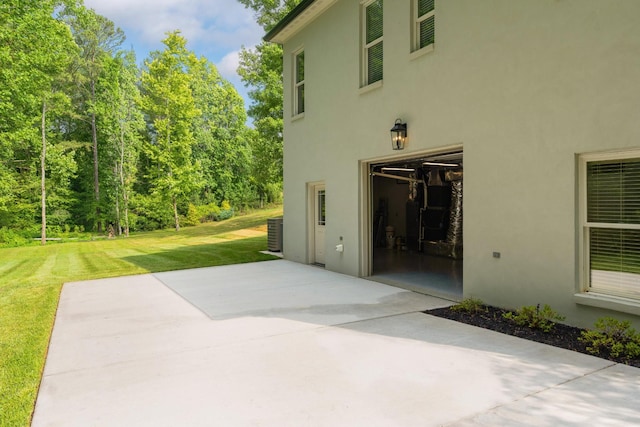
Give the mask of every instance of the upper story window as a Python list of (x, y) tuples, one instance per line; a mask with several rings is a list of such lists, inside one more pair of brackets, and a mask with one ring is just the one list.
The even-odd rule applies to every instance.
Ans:
[(295, 116), (304, 113), (305, 109), (305, 85), (304, 62), (304, 50), (299, 50), (294, 53), (294, 84), (293, 115)]
[(582, 243), (583, 276), (584, 278), (583, 289), (588, 291), (631, 298), (640, 299), (640, 150), (621, 153), (600, 153), (581, 156), (580, 169), (581, 201), (581, 218), (583, 230)]
[(435, 0), (413, 0), (413, 23), (412, 36), (413, 42), (412, 51), (416, 51), (433, 44), (435, 40)]
[(362, 60), (363, 76), (362, 87), (374, 83), (383, 79), (383, 0), (372, 0), (364, 3), (362, 9), (362, 21), (363, 27), (362, 42)]

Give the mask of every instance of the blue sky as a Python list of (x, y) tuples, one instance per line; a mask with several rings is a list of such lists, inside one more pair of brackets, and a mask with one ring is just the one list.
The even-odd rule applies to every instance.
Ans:
[(204, 56), (216, 65), (221, 75), (231, 82), (245, 99), (245, 104), (248, 105), (247, 91), (236, 73), (238, 62), (238, 53), (242, 46), (249, 48), (259, 43), (264, 33), (261, 27), (256, 23), (253, 11), (247, 9), (236, 0), (84, 0), (85, 6), (110, 19), (125, 32), (127, 39), (123, 47), (127, 49), (133, 48), (140, 63), (147, 57), (149, 52), (163, 49), (162, 41), (166, 32), (179, 29), (188, 41), (187, 47), (198, 56)]

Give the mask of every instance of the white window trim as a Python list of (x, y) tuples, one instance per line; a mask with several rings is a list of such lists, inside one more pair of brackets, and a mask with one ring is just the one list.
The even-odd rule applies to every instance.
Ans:
[(380, 80), (375, 82), (359, 88), (358, 93), (359, 95), (363, 95), (367, 93), (371, 92), (382, 87), (383, 87), (383, 82), (384, 81)]
[(298, 56), (302, 53), (304, 53), (304, 49), (305, 48), (301, 47), (292, 52), (292, 66), (293, 64), (292, 81), (293, 98), (292, 107), (293, 108), (292, 115), (292, 119), (298, 119), (303, 117), (306, 110), (306, 105), (303, 105), (304, 110), (301, 112), (299, 112), (299, 106), (300, 100), (298, 96), (298, 88), (301, 86), (305, 86), (306, 76), (306, 72), (302, 81), (298, 82), (297, 79)]
[(409, 60), (413, 60), (423, 56), (434, 51), (434, 43), (432, 43), (418, 50), (411, 52), (409, 56)]
[(421, 16), (418, 16), (419, 7), (418, 6), (418, 0), (412, 0), (412, 41), (411, 52), (412, 54), (411, 59), (422, 55), (429, 52), (433, 51), (434, 43), (431, 43), (420, 48), (420, 24), (425, 20), (435, 15), (435, 9)]
[(579, 271), (578, 277), (577, 292), (574, 296), (574, 301), (579, 304), (609, 309), (634, 314), (640, 314), (640, 297), (599, 291), (590, 289), (590, 260), (589, 233), (590, 229), (599, 227), (629, 229), (640, 229), (640, 224), (590, 223), (587, 220), (587, 163), (595, 161), (621, 160), (640, 157), (640, 149), (623, 150), (589, 153), (578, 155), (578, 186), (579, 225), (580, 229), (578, 233)]
[(377, 88), (384, 78), (384, 72), (382, 79), (368, 84), (369, 77), (368, 62), (368, 50), (380, 42), (384, 42), (384, 27), (383, 30), (383, 35), (369, 43), (366, 43), (367, 36), (366, 13), (367, 7), (378, 0), (360, 0), (361, 8), (360, 14), (361, 24), (361, 71), (362, 69), (361, 78), (361, 89), (375, 84)]

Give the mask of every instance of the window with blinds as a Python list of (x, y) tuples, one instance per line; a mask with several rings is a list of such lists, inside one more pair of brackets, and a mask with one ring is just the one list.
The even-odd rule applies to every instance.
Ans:
[(304, 113), (305, 109), (305, 87), (304, 64), (304, 51), (300, 50), (294, 54), (294, 93), (293, 112), (294, 116)]
[(435, 0), (414, 0), (413, 9), (414, 16), (413, 20), (414, 24), (413, 33), (413, 44), (412, 51), (416, 51), (433, 44), (435, 40)]
[(365, 4), (363, 8), (363, 34), (363, 64), (364, 72), (363, 85), (368, 85), (383, 79), (383, 0), (375, 0)]
[(587, 267), (588, 286), (591, 291), (627, 297), (640, 298), (640, 153), (631, 153), (628, 157), (613, 159), (608, 158), (588, 160), (584, 162), (584, 178), (586, 187), (585, 238), (585, 253), (588, 259)]

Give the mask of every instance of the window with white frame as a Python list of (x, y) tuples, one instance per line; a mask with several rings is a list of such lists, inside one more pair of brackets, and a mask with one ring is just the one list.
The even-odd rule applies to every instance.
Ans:
[(299, 50), (294, 53), (294, 78), (293, 115), (295, 116), (304, 113), (305, 109), (305, 85), (304, 62), (304, 50)]
[(587, 154), (581, 156), (580, 167), (580, 174), (583, 235), (582, 238), (584, 290), (599, 293), (636, 299), (640, 299), (640, 149), (621, 153)]
[(413, 42), (412, 51), (416, 51), (433, 44), (435, 40), (435, 0), (413, 0), (413, 21), (412, 36)]
[(362, 7), (362, 27), (363, 32), (362, 37), (362, 51), (363, 86), (369, 85), (383, 79), (383, 0), (372, 0), (364, 3)]

